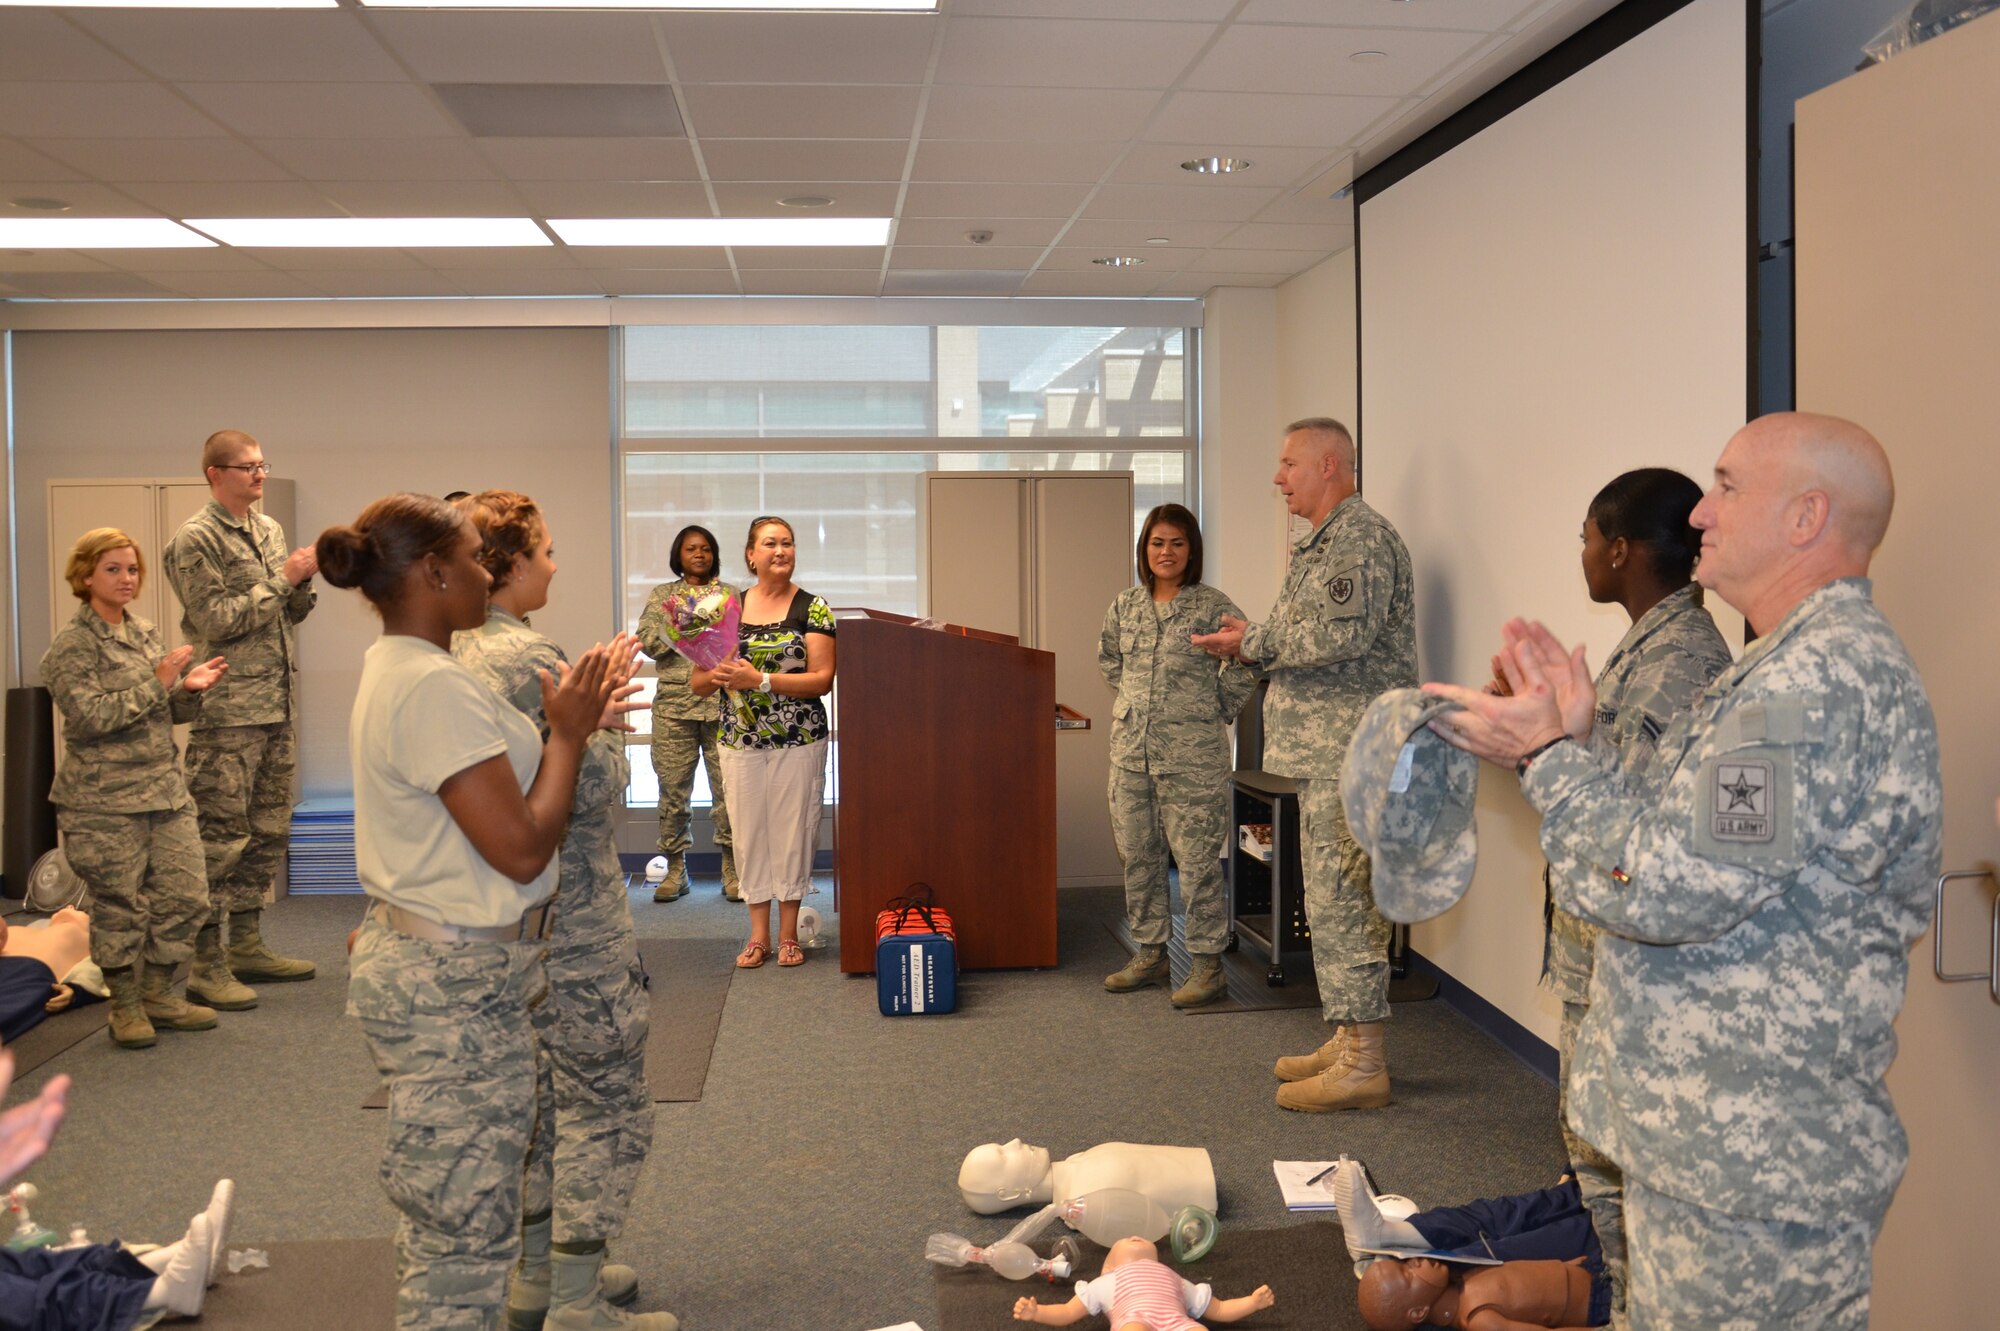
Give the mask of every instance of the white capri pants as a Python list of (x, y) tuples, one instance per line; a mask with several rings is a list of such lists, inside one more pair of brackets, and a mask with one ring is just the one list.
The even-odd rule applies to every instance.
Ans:
[(802, 900), (809, 887), (823, 805), (827, 743), (824, 739), (807, 745), (772, 749), (740, 749), (724, 746), (719, 750), (725, 784), (725, 803), (732, 829), (733, 851), (743, 899), (750, 904)]

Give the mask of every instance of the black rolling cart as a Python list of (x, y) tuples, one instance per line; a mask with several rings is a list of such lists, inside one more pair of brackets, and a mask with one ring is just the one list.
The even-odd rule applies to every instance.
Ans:
[[(1232, 946), (1247, 940), (1267, 961), (1266, 982), (1274, 987), (1285, 984), (1283, 961), (1287, 954), (1310, 953), (1310, 937), (1303, 902), (1296, 781), (1256, 770), (1240, 770), (1232, 773), (1229, 881)], [(1268, 828), (1268, 841), (1247, 829)], [(1269, 856), (1249, 849), (1256, 845)]]

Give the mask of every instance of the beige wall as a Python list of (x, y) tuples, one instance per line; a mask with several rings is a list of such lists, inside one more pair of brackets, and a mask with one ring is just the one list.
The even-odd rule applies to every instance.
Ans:
[[(549, 516), (561, 571), (552, 604), (536, 623), (567, 646), (587, 645), (615, 628), (608, 332), (601, 329), (21, 332), (13, 333), (22, 638), (29, 683), (49, 637), (45, 482), (54, 477), (197, 475), (200, 443), (216, 428), (243, 428), (258, 437), (274, 467), (297, 483), (298, 530), (288, 536), (305, 545), (329, 524), (351, 520), (368, 501), (400, 488), (432, 493), (503, 486), (533, 494)], [(363, 652), (376, 636), (376, 621), (358, 595), (321, 585), (318, 609), (301, 628), (301, 763), (307, 794), (342, 793), (351, 787), (345, 731)]]
[(1328, 414), (1354, 428), (1358, 414), (1356, 291), (1356, 252), (1350, 247), (1277, 287), (1277, 354), (1279, 415), (1286, 421)]

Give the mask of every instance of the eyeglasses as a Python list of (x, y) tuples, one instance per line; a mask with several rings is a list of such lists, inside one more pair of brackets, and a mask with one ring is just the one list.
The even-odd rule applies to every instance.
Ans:
[(231, 464), (215, 464), (215, 469), (240, 470), (254, 476), (267, 476), (273, 473), (273, 467), (264, 461), (255, 463)]

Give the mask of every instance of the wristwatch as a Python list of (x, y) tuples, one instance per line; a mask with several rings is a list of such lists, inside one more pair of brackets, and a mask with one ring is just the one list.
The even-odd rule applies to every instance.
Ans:
[(760, 686), (760, 690), (768, 694), (771, 693), (771, 681), (769, 671), (763, 673)]

